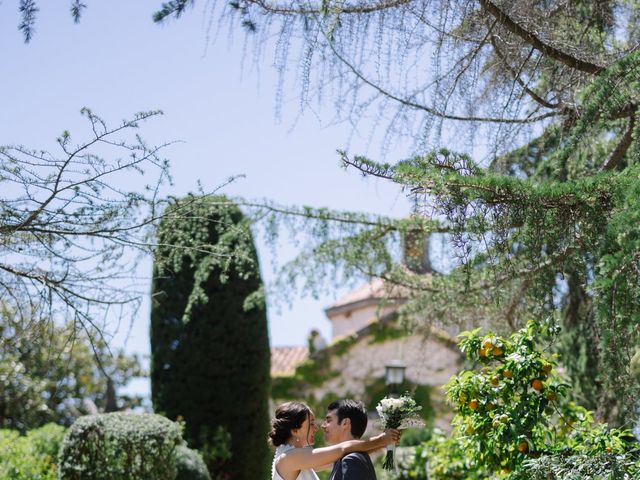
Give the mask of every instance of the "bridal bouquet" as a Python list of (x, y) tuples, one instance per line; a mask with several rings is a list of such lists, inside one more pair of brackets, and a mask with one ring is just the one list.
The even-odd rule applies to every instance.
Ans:
[[(423, 408), (416, 404), (415, 400), (406, 394), (404, 395), (398, 398), (385, 397), (379, 403), (376, 408), (384, 429), (400, 429), (424, 427), (424, 423), (417, 413)], [(387, 446), (386, 457), (382, 467), (387, 470), (393, 470), (395, 466), (394, 456), (395, 452), (395, 445), (392, 444)]]

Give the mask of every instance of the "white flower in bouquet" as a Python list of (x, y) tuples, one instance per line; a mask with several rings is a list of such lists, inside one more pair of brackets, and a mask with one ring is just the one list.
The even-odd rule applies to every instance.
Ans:
[[(417, 413), (423, 408), (417, 404), (413, 398), (406, 394), (398, 398), (385, 397), (379, 403), (376, 408), (377, 412), (381, 419), (384, 430), (391, 429), (422, 428), (424, 423)], [(395, 467), (394, 455), (395, 449), (395, 445), (388, 445), (386, 457), (382, 467), (387, 470), (393, 470)]]

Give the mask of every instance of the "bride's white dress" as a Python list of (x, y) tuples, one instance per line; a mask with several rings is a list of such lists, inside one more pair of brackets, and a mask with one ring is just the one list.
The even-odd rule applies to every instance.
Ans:
[[(272, 480), (283, 480), (279, 474), (276, 469), (276, 463), (279, 457), (284, 453), (295, 448), (293, 446), (286, 444), (277, 447), (272, 465)], [(298, 476), (296, 480), (320, 480), (316, 474), (313, 470), (302, 470)]]

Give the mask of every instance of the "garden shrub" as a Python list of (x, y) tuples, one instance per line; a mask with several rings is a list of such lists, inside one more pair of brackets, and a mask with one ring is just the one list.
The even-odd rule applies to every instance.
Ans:
[(179, 425), (159, 415), (149, 414), (131, 414), (118, 412), (81, 417), (74, 423), (65, 436), (59, 458), (59, 480), (174, 480), (176, 476), (174, 452), (182, 442), (181, 429)]
[(56, 459), (65, 431), (64, 427), (53, 424), (48, 424), (38, 429), (32, 430), (23, 436), (14, 430), (0, 430), (0, 479), (5, 480), (55, 480), (57, 471)]
[[(435, 429), (430, 440), (417, 446), (413, 450), (413, 455), (400, 459), (396, 480), (427, 480), (431, 479), (444, 480), (486, 480), (488, 476), (483, 468), (479, 467), (472, 457), (466, 453), (461, 444), (456, 438), (446, 436), (443, 432)], [(429, 468), (429, 476), (426, 475)]]
[(195, 450), (189, 448), (185, 445), (181, 445), (176, 448), (174, 458), (175, 456), (176, 468), (177, 472), (176, 476), (176, 480), (211, 480), (209, 473), (201, 455)]
[(635, 480), (640, 478), (640, 458), (638, 449), (629, 452), (615, 454), (611, 453), (601, 453), (593, 456), (585, 455), (552, 455), (526, 461), (523, 466), (523, 471), (518, 475), (514, 475), (514, 480), (624, 480)]
[(457, 412), (452, 422), (453, 430), (449, 437), (438, 435), (416, 449), (414, 457), (401, 468), (401, 479), (489, 479), (524, 480), (639, 479), (637, 445), (632, 433), (626, 430), (610, 429), (606, 424), (595, 421), (591, 412), (571, 401), (569, 384), (559, 376), (556, 356), (547, 352), (558, 331), (554, 324), (529, 322), (526, 327), (506, 338), (491, 333), (483, 334), (479, 329), (461, 334), (460, 348), (473, 367), (454, 376), (446, 386), (448, 400)]

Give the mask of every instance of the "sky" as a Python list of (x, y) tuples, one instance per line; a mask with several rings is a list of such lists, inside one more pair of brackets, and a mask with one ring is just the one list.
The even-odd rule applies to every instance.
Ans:
[[(161, 109), (165, 114), (144, 125), (139, 133), (151, 144), (179, 140), (163, 152), (170, 159), (174, 185), (167, 193), (178, 197), (196, 189), (199, 180), (207, 191), (223, 183), (229, 176), (241, 174), (246, 176), (223, 189), (222, 193), (252, 199), (266, 199), (287, 205), (303, 205), (376, 213), (397, 217), (409, 214), (409, 203), (398, 187), (377, 179), (368, 179), (340, 167), (336, 149), (348, 147), (350, 152), (376, 154), (368, 151), (368, 132), (353, 132), (350, 125), (331, 123), (331, 112), (300, 111), (299, 91), (285, 91), (280, 120), (276, 116), (276, 74), (267, 55), (256, 69), (249, 61), (243, 62), (243, 33), (239, 26), (231, 36), (224, 33), (212, 43), (207, 36), (207, 14), (197, 7), (187, 12), (182, 19), (159, 26), (150, 21), (161, 0), (131, 0), (89, 1), (80, 24), (74, 24), (68, 12), (68, 2), (40, 1), (35, 34), (30, 44), (25, 44), (17, 26), (20, 20), (17, 1), (0, 0), (0, 50), (2, 57), (0, 125), (0, 145), (21, 144), (33, 148), (55, 150), (55, 139), (63, 130), (80, 131), (86, 126), (78, 111), (85, 105), (113, 125), (139, 111)], [(269, 305), (268, 314), (270, 341), (273, 346), (304, 345), (310, 328), (318, 328), (325, 338), (330, 338), (330, 325), (322, 310), (347, 291), (337, 285), (334, 294), (315, 300), (300, 295), (279, 310)], [(128, 351), (148, 355), (149, 304), (147, 298), (125, 342), (120, 338)], [(270, 252), (260, 239), (257, 246), (264, 280), (273, 281)], [(276, 253), (283, 259), (295, 253), (286, 243)], [(142, 272), (151, 272), (150, 261), (140, 266)]]

